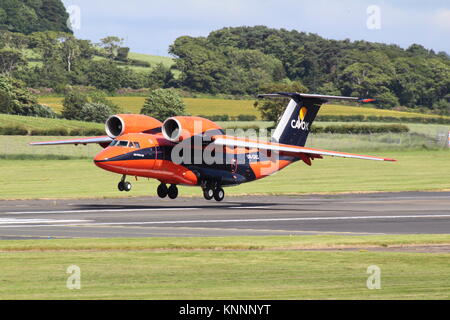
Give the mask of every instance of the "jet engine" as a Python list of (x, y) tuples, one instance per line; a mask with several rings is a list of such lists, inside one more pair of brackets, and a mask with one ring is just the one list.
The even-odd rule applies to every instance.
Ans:
[(114, 115), (108, 118), (105, 124), (105, 129), (108, 136), (112, 138), (128, 133), (137, 133), (150, 131), (154, 129), (159, 128), (163, 125), (161, 122), (155, 118), (144, 115), (130, 114), (117, 114), (119, 115)]
[(177, 116), (166, 119), (162, 127), (162, 131), (164, 138), (172, 142), (180, 142), (193, 136), (197, 135), (204, 134), (208, 131), (215, 134), (223, 134), (222, 128), (213, 122), (207, 119), (199, 117), (183, 116)]

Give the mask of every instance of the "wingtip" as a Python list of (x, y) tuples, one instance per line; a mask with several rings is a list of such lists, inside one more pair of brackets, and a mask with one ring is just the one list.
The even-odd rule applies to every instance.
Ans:
[(359, 102), (362, 103), (367, 103), (376, 102), (376, 99), (370, 98), (366, 98), (368, 99), (360, 99)]
[(397, 160), (395, 159), (386, 158), (385, 160), (384, 158), (384, 161), (393, 162), (397, 162)]

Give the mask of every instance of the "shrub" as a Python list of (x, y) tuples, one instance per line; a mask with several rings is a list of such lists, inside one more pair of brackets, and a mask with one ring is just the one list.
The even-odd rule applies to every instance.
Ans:
[(18, 126), (13, 126), (15, 127), (6, 127), (0, 128), (0, 135), (28, 135), (28, 131), (26, 128)]
[(237, 120), (240, 121), (255, 121), (257, 117), (255, 115), (251, 115), (241, 114), (237, 116)]
[(37, 104), (29, 106), (24, 106), (22, 109), (20, 114), (26, 116), (30, 116), (48, 118), (58, 118), (58, 115), (49, 107), (45, 105)]
[(151, 91), (142, 109), (141, 108), (141, 113), (155, 118), (162, 121), (170, 117), (185, 114), (185, 105), (180, 95), (171, 89), (158, 89)]
[(230, 121), (230, 116), (228, 115), (199, 115), (199, 117), (205, 118), (210, 120), (213, 121)]
[(83, 106), (89, 102), (86, 94), (80, 92), (74, 91), (70, 91), (66, 93), (63, 101), (63, 105), (62, 116), (67, 119), (80, 120), (80, 111)]
[(35, 136), (67, 136), (69, 135), (68, 131), (64, 128), (54, 128), (52, 129), (35, 129), (30, 132), (30, 135)]
[(85, 104), (84, 104), (79, 112), (78, 117), (79, 120), (90, 122), (99, 122), (97, 123), (105, 122), (113, 113), (110, 107), (104, 104), (98, 103), (87, 103)]

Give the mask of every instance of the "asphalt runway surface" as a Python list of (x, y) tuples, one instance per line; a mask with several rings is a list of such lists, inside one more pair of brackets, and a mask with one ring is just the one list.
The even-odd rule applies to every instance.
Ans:
[(80, 238), (119, 237), (178, 237), (203, 236), (301, 235), (322, 234), (351, 235), (404, 234), (450, 234), (450, 192), (402, 192), (390, 193), (327, 195), (225, 197), (224, 202), (207, 201), (202, 198), (180, 198), (173, 200), (150, 197), (140, 198), (61, 200), (22, 200), (0, 201), (0, 239)]

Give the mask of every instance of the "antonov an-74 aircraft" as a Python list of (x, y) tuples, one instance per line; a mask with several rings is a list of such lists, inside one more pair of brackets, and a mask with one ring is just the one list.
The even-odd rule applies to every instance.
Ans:
[(355, 98), (297, 93), (279, 92), (279, 93), (259, 95), (263, 98), (291, 98), (271, 138), (267, 140), (242, 138), (226, 134), (224, 130), (214, 122), (200, 117), (184, 116), (169, 117), (164, 123), (152, 117), (136, 114), (120, 114), (111, 116), (106, 122), (105, 128), (107, 135), (103, 136), (57, 141), (31, 143), (35, 145), (82, 144), (95, 143), (105, 148), (94, 157), (94, 163), (100, 168), (122, 175), (117, 188), (121, 191), (131, 191), (131, 183), (126, 180), (126, 176), (153, 178), (160, 181), (157, 191), (158, 197), (174, 199), (179, 195), (177, 185), (201, 186), (205, 199), (220, 201), (224, 199), (224, 187), (237, 185), (261, 179), (274, 173), (299, 160), (308, 165), (312, 165), (312, 160), (327, 156), (384, 161), (396, 161), (390, 159), (332, 151), (306, 148), (305, 144), (312, 124), (322, 104), (332, 100), (341, 100), (367, 102), (373, 101)]

